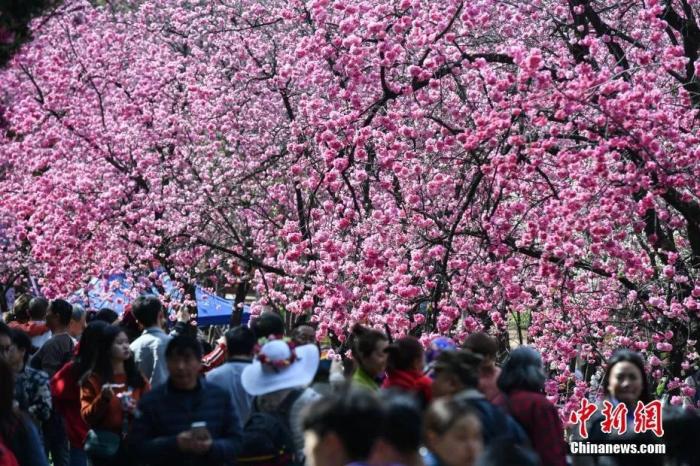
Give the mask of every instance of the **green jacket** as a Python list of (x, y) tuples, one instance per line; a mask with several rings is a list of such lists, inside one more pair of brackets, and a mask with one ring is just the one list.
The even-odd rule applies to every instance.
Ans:
[(352, 382), (353, 386), (360, 386), (368, 389), (372, 391), (378, 391), (380, 387), (378, 383), (371, 377), (360, 367), (353, 373)]

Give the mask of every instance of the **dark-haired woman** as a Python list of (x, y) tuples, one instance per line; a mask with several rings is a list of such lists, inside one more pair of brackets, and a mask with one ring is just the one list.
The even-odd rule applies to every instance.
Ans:
[(432, 398), (432, 380), (422, 372), (425, 365), (425, 358), (424, 349), (418, 339), (409, 336), (399, 339), (387, 347), (386, 351), (388, 355), (387, 364), (387, 376), (383, 384), (383, 388), (393, 388), (416, 395), (422, 407), (426, 408)]
[(44, 450), (34, 423), (14, 406), (14, 373), (11, 367), (4, 359), (0, 357), (0, 442), (5, 450), (9, 450), (8, 457), (4, 460), (10, 464), (15, 459), (20, 466), (48, 466)]
[[(622, 349), (615, 352), (607, 362), (607, 369), (603, 378), (602, 385), (605, 394), (605, 398), (615, 409), (621, 404), (625, 405), (627, 413), (626, 418), (627, 425), (626, 432), (621, 435), (613, 428), (611, 433), (602, 433), (603, 409), (602, 403), (587, 423), (588, 437), (585, 441), (593, 443), (622, 443), (645, 444), (659, 443), (659, 439), (651, 432), (634, 434), (634, 413), (638, 402), (649, 403), (652, 399), (649, 388), (649, 384), (642, 357), (637, 353), (626, 349)], [(647, 465), (663, 465), (663, 455), (632, 456), (577, 456), (573, 458), (575, 466), (594, 465), (602, 466)], [(572, 440), (581, 440), (577, 433)]]
[(32, 343), (30, 337), (22, 331), (14, 330), (11, 337), (14, 348), (6, 358), (15, 372), (15, 399), (18, 403), (20, 410), (29, 415), (38, 428), (50, 418), (52, 405), (48, 382), (48, 376), (43, 372), (29, 367), (28, 361), (32, 350)]
[(566, 466), (566, 447), (564, 439), (564, 429), (556, 407), (547, 399), (544, 393), (544, 383), (546, 379), (540, 354), (532, 348), (523, 346), (513, 350), (503, 366), (497, 384), (503, 395), (494, 401), (500, 405), (524, 428), (530, 439), (533, 448), (540, 457), (543, 466)]
[(64, 418), (68, 438), (70, 445), (70, 466), (87, 466), (87, 458), (83, 450), (88, 428), (81, 416), (80, 393), (80, 379), (93, 369), (98, 351), (103, 331), (108, 324), (103, 321), (94, 321), (89, 324), (83, 332), (77, 346), (74, 359), (62, 367), (51, 379), (50, 384), (54, 407)]
[[(103, 330), (94, 368), (83, 380), (80, 391), (81, 413), (84, 420), (95, 435), (107, 437), (108, 433), (115, 434), (123, 440), (129, 429), (129, 425), (135, 411), (136, 403), (150, 387), (147, 381), (137, 368), (130, 350), (128, 337), (121, 328), (110, 325)], [(122, 448), (113, 457), (96, 456), (90, 453), (93, 466), (124, 464), (124, 452)], [(91, 434), (88, 434), (88, 443), (90, 443)]]
[(365, 327), (358, 324), (353, 328), (351, 349), (353, 358), (356, 364), (356, 370), (352, 378), (352, 385), (362, 387), (374, 391), (378, 390), (380, 386), (379, 379), (383, 376), (386, 369), (387, 359), (386, 349), (388, 345), (388, 338), (384, 333), (371, 329)]

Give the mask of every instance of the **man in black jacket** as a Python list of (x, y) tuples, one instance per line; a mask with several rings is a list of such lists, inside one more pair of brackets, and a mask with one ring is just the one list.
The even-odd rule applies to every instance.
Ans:
[(169, 374), (168, 382), (155, 388), (140, 400), (133, 429), (130, 435), (133, 453), (138, 460), (153, 466), (163, 465), (174, 466), (200, 466), (233, 465), (241, 443), (241, 433), (238, 417), (229, 394), (224, 390), (208, 383), (200, 375), (202, 351), (196, 340), (186, 336), (177, 336), (169, 342), (165, 353)]

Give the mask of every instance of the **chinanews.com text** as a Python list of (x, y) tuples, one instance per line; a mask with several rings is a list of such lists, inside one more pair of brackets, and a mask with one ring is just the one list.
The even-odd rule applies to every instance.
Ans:
[(593, 443), (578, 441), (573, 441), (569, 443), (569, 450), (572, 455), (618, 455), (651, 454), (664, 455), (666, 451), (666, 445), (662, 443), (644, 444), (618, 443)]

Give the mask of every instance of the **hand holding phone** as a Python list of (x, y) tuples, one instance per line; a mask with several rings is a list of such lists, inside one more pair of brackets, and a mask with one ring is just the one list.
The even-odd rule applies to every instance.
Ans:
[(191, 425), (190, 431), (192, 435), (193, 444), (192, 449), (194, 453), (203, 454), (209, 451), (213, 442), (211, 435), (207, 427), (206, 422), (193, 422)]
[(114, 389), (116, 388), (120, 388), (124, 387), (124, 384), (114, 384), (108, 383), (102, 385), (102, 396), (106, 398), (107, 399), (111, 399), (114, 394)]
[(191, 425), (191, 429), (193, 438), (197, 440), (206, 440), (211, 438), (211, 435), (207, 427), (206, 422), (193, 422)]

